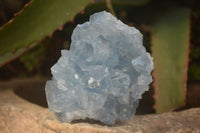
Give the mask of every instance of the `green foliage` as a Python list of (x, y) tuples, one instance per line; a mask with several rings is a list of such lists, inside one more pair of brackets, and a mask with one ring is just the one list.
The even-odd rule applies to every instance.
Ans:
[(200, 47), (196, 47), (193, 45), (191, 45), (190, 48), (190, 66), (188, 72), (188, 76), (190, 79), (191, 80), (199, 80), (200, 78), (200, 63), (199, 65), (200, 61), (199, 63), (200, 58), (199, 60), (200, 54)]
[(0, 66), (1, 66), (10, 60), (19, 56), (29, 49), (36, 45), (38, 41), (39, 41), (46, 36), (50, 35), (56, 28), (58, 28), (62, 27), (65, 22), (72, 20), (75, 15), (80, 11), (84, 9), (84, 7), (91, 1), (89, 0), (79, 0), (76, 2), (69, 0), (33, 0), (28, 7), (25, 8), (23, 12), (17, 15), (13, 20), (13, 22), (4, 27), (0, 30)]
[[(150, 0), (111, 0), (114, 10), (118, 15), (122, 11), (127, 18), (126, 22), (130, 21), (128, 19), (132, 19), (133, 24), (143, 29), (144, 41), (148, 42), (145, 45), (152, 54), (154, 58), (155, 69), (153, 74), (154, 80), (156, 110), (158, 113), (168, 111), (184, 104), (186, 84), (188, 57), (190, 22), (190, 13), (189, 9), (174, 6), (175, 4), (168, 1)], [(51, 34), (56, 29), (63, 26), (67, 22), (73, 19), (75, 15), (85, 7), (91, 0), (80, 0), (76, 1), (68, 0), (33, 0), (29, 6), (25, 8), (23, 12), (17, 15), (13, 20), (13, 22), (0, 29), (0, 66), (1, 66), (11, 60), (18, 57), (31, 48), (36, 46), (43, 38)], [(39, 47), (30, 51), (22, 56), (20, 60), (29, 71), (39, 68), (41, 63), (45, 60), (45, 47), (42, 42)], [(79, 14), (74, 21), (73, 26), (65, 29), (68, 39), (71, 35), (71, 32), (76, 25), (76, 24), (86, 22), (89, 16), (95, 12), (101, 11), (106, 9), (105, 1), (101, 1), (87, 7), (84, 14)], [(200, 70), (198, 65), (192, 64), (188, 73), (194, 78), (200, 78)], [(193, 52), (189, 55), (194, 59), (198, 58), (200, 49), (191, 47)], [(58, 44), (54, 42), (57, 48)], [(150, 50), (149, 44), (152, 45)], [(71, 42), (69, 38), (67, 42)], [(55, 52), (55, 47), (52, 51)]]
[(45, 58), (45, 51), (46, 53), (45, 49), (46, 51), (45, 47), (46, 49), (45, 45), (41, 44), (37, 47), (35, 47), (28, 52), (27, 52), (22, 56), (19, 58), (22, 63), (23, 61), (23, 65), (24, 64), (26, 69), (30, 72), (34, 70), (35, 69), (39, 70), (39, 68), (43, 62)]
[(171, 109), (184, 105), (184, 100), (186, 85), (187, 70), (188, 58), (189, 38), (190, 24), (190, 10), (183, 8), (176, 8), (164, 13), (157, 19), (152, 27), (152, 54), (154, 58), (154, 63), (155, 67), (154, 72), (154, 82), (156, 102), (156, 111), (160, 113), (161, 112), (168, 111)]
[(198, 59), (199, 57), (200, 51), (200, 47), (194, 47), (192, 44), (190, 47), (191, 52), (190, 53), (190, 58), (193, 59)]
[(188, 75), (190, 78), (190, 80), (199, 80), (200, 78), (200, 65), (196, 64), (190, 64), (190, 67), (188, 71)]

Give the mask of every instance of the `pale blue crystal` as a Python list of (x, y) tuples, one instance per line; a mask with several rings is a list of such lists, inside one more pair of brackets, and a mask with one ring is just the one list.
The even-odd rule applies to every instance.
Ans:
[(116, 119), (125, 120), (129, 119), (134, 115), (138, 105), (138, 101), (143, 93), (149, 89), (149, 85), (152, 81), (151, 72), (153, 68), (153, 63), (152, 58), (143, 46), (143, 36), (138, 30), (133, 27), (130, 27), (124, 24), (109, 13), (105, 11), (102, 11), (91, 16), (89, 21), (77, 26), (73, 32), (72, 37), (72, 41), (70, 51), (66, 50), (61, 51), (62, 55), (56, 64), (50, 69), (54, 78), (46, 83), (46, 94), (49, 107), (50, 110), (55, 113), (56, 117), (63, 122), (70, 122), (74, 120), (90, 118), (91, 119), (99, 120), (104, 123), (109, 124), (113, 124)]

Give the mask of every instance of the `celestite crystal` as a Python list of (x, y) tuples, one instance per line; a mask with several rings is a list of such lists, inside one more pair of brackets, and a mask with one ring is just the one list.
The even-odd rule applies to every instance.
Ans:
[(62, 55), (56, 64), (50, 69), (54, 78), (46, 83), (46, 94), (49, 107), (50, 110), (55, 113), (56, 117), (63, 122), (70, 122), (79, 119), (86, 119), (86, 118), (98, 120), (106, 124), (114, 124), (116, 119), (120, 119), (121, 121), (129, 119), (134, 115), (142, 94), (149, 89), (148, 85), (152, 82), (151, 72), (153, 68), (153, 63), (152, 58), (143, 46), (143, 36), (138, 30), (133, 27), (130, 27), (124, 24), (109, 13), (105, 11), (102, 11), (91, 16), (89, 21), (77, 26), (73, 32), (72, 37), (72, 41), (70, 51), (66, 50), (61, 51)]

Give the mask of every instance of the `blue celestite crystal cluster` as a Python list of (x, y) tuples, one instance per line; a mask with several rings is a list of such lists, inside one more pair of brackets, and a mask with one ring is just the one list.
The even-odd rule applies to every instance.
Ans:
[(91, 16), (89, 21), (77, 26), (73, 32), (72, 37), (72, 41), (70, 51), (66, 50), (61, 51), (62, 55), (56, 64), (50, 69), (54, 78), (46, 83), (46, 94), (49, 107), (50, 110), (55, 113), (56, 117), (63, 122), (70, 122), (74, 120), (90, 118), (91, 119), (99, 120), (104, 123), (109, 124), (114, 124), (116, 119), (125, 120), (129, 119), (134, 115), (142, 94), (149, 89), (149, 85), (152, 81), (151, 72), (153, 68), (153, 63), (152, 58), (143, 46), (143, 36), (138, 30), (133, 27), (130, 27), (124, 24), (109, 13), (105, 11), (102, 11)]

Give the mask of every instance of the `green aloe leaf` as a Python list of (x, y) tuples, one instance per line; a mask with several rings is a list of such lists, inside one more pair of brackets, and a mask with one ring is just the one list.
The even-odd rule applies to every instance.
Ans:
[(156, 101), (155, 108), (158, 113), (168, 111), (184, 105), (185, 94), (187, 74), (189, 40), (190, 22), (190, 13), (189, 9), (181, 8), (174, 8), (176, 9), (171, 9), (166, 12), (162, 13), (162, 15), (157, 19), (152, 27), (152, 54), (154, 58), (154, 62), (155, 66), (154, 71), (154, 79), (155, 95)]
[(3, 27), (1, 27), (0, 32), (0, 66), (1, 66), (7, 62), (19, 56), (23, 53), (37, 44), (40, 40), (46, 36), (50, 35), (55, 29), (62, 27), (65, 22), (72, 20), (75, 15), (80, 11), (83, 10), (86, 5), (88, 5), (91, 0), (79, 0), (75, 1), (71, 0), (32, 0), (30, 4), (20, 13), (13, 19), (12, 23), (9, 24)]

